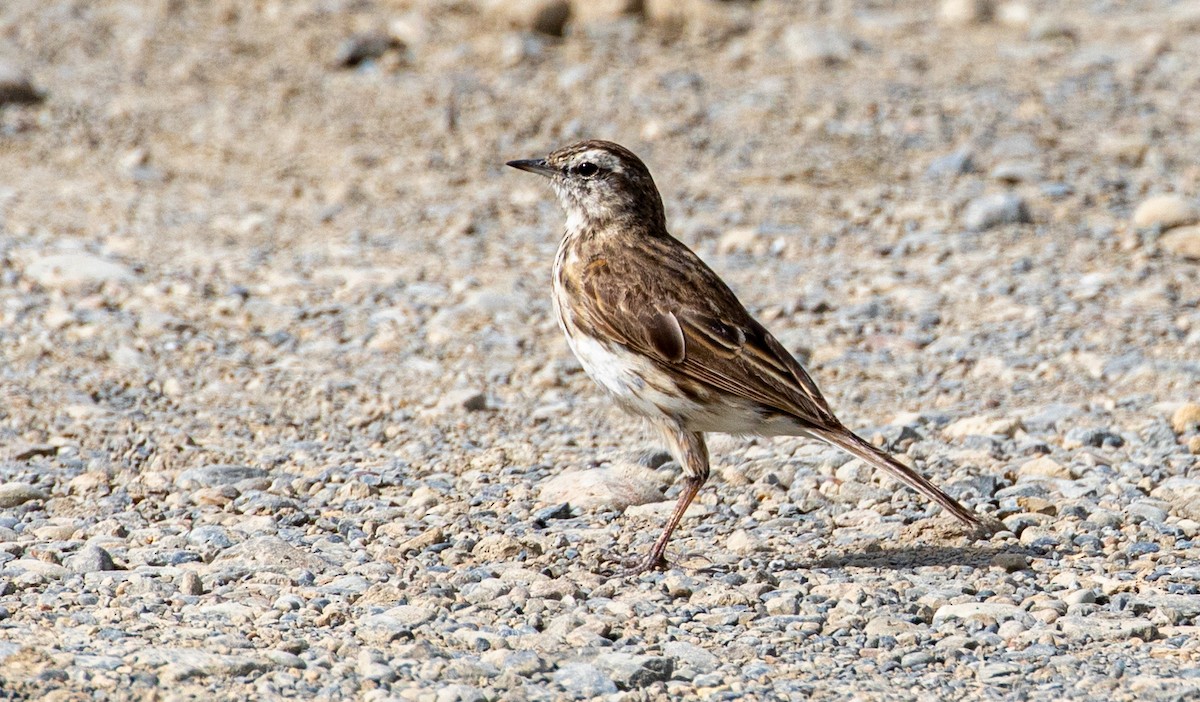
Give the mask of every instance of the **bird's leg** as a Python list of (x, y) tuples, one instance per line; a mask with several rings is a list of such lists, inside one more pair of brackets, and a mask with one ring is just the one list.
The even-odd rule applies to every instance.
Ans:
[(626, 571), (625, 575), (634, 575), (653, 570), (665, 570), (671, 565), (665, 557), (666, 546), (673, 532), (679, 524), (691, 503), (709, 475), (709, 457), (702, 433), (687, 431), (676, 424), (661, 426), (662, 432), (667, 441), (669, 450), (683, 468), (683, 489), (672, 513), (661, 534), (643, 561), (638, 565)]

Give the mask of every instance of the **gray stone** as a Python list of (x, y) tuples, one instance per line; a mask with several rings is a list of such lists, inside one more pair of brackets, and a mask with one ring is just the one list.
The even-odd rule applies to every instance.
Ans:
[(594, 659), (595, 665), (610, 676), (620, 689), (629, 690), (645, 687), (653, 683), (670, 679), (674, 668), (673, 659), (666, 657), (614, 652), (600, 655)]
[(718, 667), (719, 661), (715, 655), (702, 647), (690, 643), (679, 641), (671, 641), (663, 644), (663, 654), (675, 660), (677, 667), (686, 667), (700, 674), (712, 672)]
[(247, 466), (235, 465), (210, 465), (204, 467), (189, 469), (180, 473), (175, 480), (176, 486), (182, 489), (192, 489), (225, 485), (231, 485), (247, 479), (268, 477), (268, 473), (264, 470)]
[(963, 216), (963, 225), (971, 231), (982, 231), (1006, 224), (1031, 223), (1032, 219), (1024, 199), (1014, 193), (995, 193), (977, 198), (968, 203)]
[(123, 282), (133, 280), (134, 276), (132, 270), (123, 264), (108, 260), (92, 254), (81, 252), (74, 252), (42, 256), (31, 262), (25, 269), (25, 275), (44, 287), (58, 289), (73, 289), (92, 286), (110, 282)]
[(19, 506), (31, 500), (45, 500), (49, 497), (45, 492), (26, 483), (15, 482), (0, 485), (0, 508), (10, 508)]
[(118, 570), (115, 564), (111, 556), (105, 549), (97, 545), (88, 545), (67, 559), (66, 565), (73, 573), (88, 573)]
[(618, 689), (617, 685), (611, 678), (595, 665), (577, 662), (561, 666), (552, 676), (553, 681), (563, 688), (572, 699), (586, 699), (604, 695), (616, 693)]

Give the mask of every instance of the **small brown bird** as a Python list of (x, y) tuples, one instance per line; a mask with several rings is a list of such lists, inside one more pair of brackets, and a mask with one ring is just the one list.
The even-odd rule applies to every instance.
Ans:
[(607, 141), (585, 141), (562, 148), (541, 159), (511, 161), (506, 165), (548, 177), (566, 214), (566, 229), (554, 263), (554, 308), (569, 344), (585, 371), (627, 411), (645, 417), (659, 429), (683, 471), (683, 490), (664, 530), (644, 560), (632, 572), (666, 568), (665, 550), (670, 536), (711, 471), (704, 432), (804, 436), (822, 440), (889, 473), (942, 506), (963, 523), (975, 529), (982, 526), (976, 516), (916, 472), (854, 434), (838, 420), (806, 370), (745, 308), (724, 282), (696, 254), (668, 233), (662, 201), (646, 165), (631, 151)]

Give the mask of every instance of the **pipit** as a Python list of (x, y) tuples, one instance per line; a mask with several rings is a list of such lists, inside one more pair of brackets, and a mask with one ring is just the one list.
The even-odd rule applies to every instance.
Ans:
[(548, 177), (566, 214), (566, 227), (553, 267), (553, 306), (569, 345), (588, 375), (626, 411), (646, 418), (658, 428), (683, 472), (681, 494), (663, 532), (633, 573), (669, 567), (665, 554), (667, 542), (710, 472), (705, 432), (777, 436), (803, 436), (821, 440), (889, 473), (940, 505), (973, 530), (982, 526), (976, 516), (922, 476), (850, 431), (837, 419), (809, 374), (763, 325), (754, 319), (726, 284), (695, 253), (668, 233), (662, 201), (648, 169), (636, 155), (613, 142), (585, 141), (561, 148), (541, 159), (511, 161), (506, 165)]

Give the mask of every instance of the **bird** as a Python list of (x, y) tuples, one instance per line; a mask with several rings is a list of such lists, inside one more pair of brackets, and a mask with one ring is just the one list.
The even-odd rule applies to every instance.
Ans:
[(630, 575), (672, 567), (665, 554), (669, 540), (710, 473), (710, 460), (704, 434), (713, 432), (743, 435), (809, 437), (836, 447), (897, 478), (936, 503), (973, 531), (984, 528), (978, 517), (923, 476), (852, 432), (837, 418), (813, 379), (787, 349), (751, 314), (723, 280), (692, 250), (669, 234), (662, 199), (646, 164), (630, 150), (611, 141), (587, 140), (564, 146), (541, 158), (508, 161), (505, 165), (548, 178), (567, 219), (553, 265), (553, 308), (568, 344), (585, 372), (625, 411), (647, 419), (659, 432), (682, 470), (680, 495), (661, 533), (647, 554), (625, 572)]

